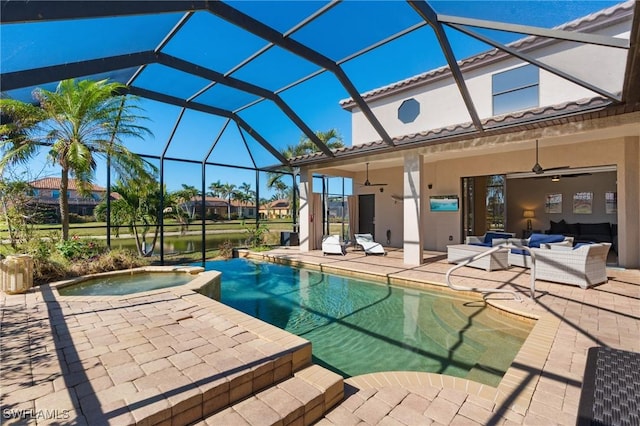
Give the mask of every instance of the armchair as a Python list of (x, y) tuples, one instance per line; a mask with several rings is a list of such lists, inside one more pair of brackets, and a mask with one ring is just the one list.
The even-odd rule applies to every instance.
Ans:
[(536, 258), (535, 273), (535, 278), (548, 281), (577, 285), (584, 289), (597, 284), (607, 282), (606, 263), (607, 255), (612, 243), (597, 243), (595, 244), (579, 244), (575, 247), (553, 245), (548, 249), (532, 249)]

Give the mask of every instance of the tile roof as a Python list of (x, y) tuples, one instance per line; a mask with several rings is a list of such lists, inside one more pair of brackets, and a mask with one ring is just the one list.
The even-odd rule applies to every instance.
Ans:
[(290, 208), (289, 207), (290, 205), (289, 200), (285, 199), (279, 199), (270, 202), (261, 206), (261, 208), (282, 209)]
[[(36, 189), (60, 189), (61, 178), (47, 177), (49, 178), (45, 178), (39, 179), (29, 182), (30, 186)], [(69, 179), (68, 184), (68, 190), (78, 190), (77, 182), (75, 179)], [(106, 188), (93, 184), (92, 185), (92, 191), (101, 192), (106, 192)]]
[[(568, 31), (584, 31), (593, 27), (610, 23), (616, 19), (627, 17), (633, 13), (634, 1), (630, 0), (553, 28)], [(373, 100), (416, 86), (422, 85), (452, 75), (448, 65), (408, 78), (364, 93), (361, 97), (366, 100)], [(498, 49), (494, 49), (459, 61), (457, 62), (463, 71), (484, 65), (488, 62), (509, 57), (509, 54)], [(544, 37), (534, 36), (528, 36), (506, 45), (510, 47), (522, 51), (547, 44), (556, 42), (555, 40)], [(340, 101), (340, 105), (345, 109), (351, 109), (357, 106), (351, 97)]]
[[(610, 100), (602, 97), (594, 97), (554, 105), (519, 111), (492, 117), (482, 120), (483, 136), (495, 135), (505, 133), (557, 124), (562, 120), (567, 121), (579, 121), (581, 116), (586, 116), (595, 112), (606, 111), (621, 107), (612, 104)], [(397, 150), (401, 148), (415, 148), (427, 145), (450, 142), (466, 139), (478, 133), (472, 122), (467, 122), (454, 125), (400, 136), (392, 139), (394, 145), (390, 146), (381, 140), (355, 145), (334, 150), (335, 158), (353, 156), (369, 151), (382, 152), (388, 150)], [(321, 152), (317, 152), (291, 159), (292, 164), (305, 164), (327, 159), (326, 155)]]
[[(206, 196), (205, 199), (205, 203), (209, 206), (227, 206), (228, 200), (225, 198)], [(237, 207), (250, 208), (254, 207), (254, 203), (245, 203), (236, 201), (232, 199), (231, 202), (231, 206)], [(202, 197), (196, 196), (190, 200), (198, 203), (202, 201)]]

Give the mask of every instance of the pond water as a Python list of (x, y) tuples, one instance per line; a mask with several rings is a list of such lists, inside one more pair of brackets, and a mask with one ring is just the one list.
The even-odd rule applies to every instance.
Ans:
[[(170, 254), (196, 252), (200, 252), (202, 247), (202, 239), (200, 235), (184, 235), (180, 236), (165, 236), (164, 241), (164, 254)], [(206, 249), (217, 249), (224, 241), (230, 241), (237, 246), (244, 246), (247, 237), (247, 233), (222, 233), (218, 234), (206, 234)], [(136, 245), (135, 240), (130, 238), (124, 239), (111, 237), (111, 249), (125, 249), (136, 250)], [(158, 238), (154, 252), (159, 254), (160, 250), (160, 239)], [(151, 242), (152, 238), (147, 238), (147, 243)]]

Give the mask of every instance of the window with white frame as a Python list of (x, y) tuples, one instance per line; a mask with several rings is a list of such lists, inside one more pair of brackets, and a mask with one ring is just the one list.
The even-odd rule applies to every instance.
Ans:
[(537, 67), (530, 64), (492, 75), (493, 116), (539, 106), (539, 71)]

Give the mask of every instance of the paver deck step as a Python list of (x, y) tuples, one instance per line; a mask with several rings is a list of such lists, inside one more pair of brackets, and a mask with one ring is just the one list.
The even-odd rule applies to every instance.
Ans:
[(206, 418), (197, 424), (198, 426), (211, 425), (224, 425), (228, 424), (239, 425), (265, 426), (270, 425), (308, 425), (318, 420), (330, 409), (343, 399), (344, 391), (343, 377), (317, 365), (312, 365), (294, 374), (294, 376), (278, 384), (257, 393)]

